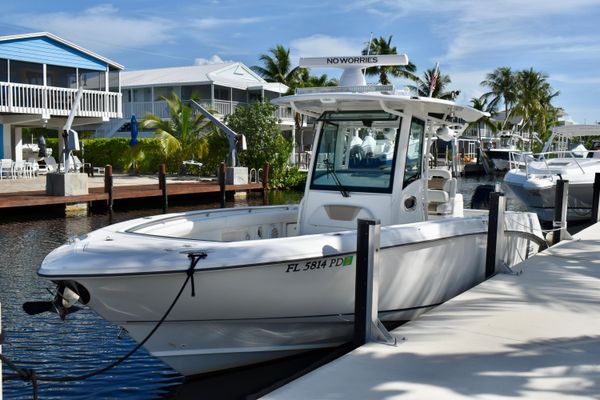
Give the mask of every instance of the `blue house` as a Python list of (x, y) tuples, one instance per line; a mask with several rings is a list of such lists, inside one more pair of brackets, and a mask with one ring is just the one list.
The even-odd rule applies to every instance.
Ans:
[(61, 131), (65, 124), (79, 88), (83, 86), (83, 93), (75, 119), (72, 126), (96, 124), (108, 121), (112, 118), (122, 118), (122, 102), (120, 90), (120, 73), (122, 66), (110, 60), (47, 32), (7, 36), (0, 36), (0, 158), (11, 158), (16, 161), (22, 159), (22, 128), (33, 127), (44, 127)]

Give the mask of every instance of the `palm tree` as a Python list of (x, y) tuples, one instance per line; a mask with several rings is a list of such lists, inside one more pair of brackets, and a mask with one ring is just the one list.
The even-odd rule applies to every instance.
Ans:
[(183, 160), (200, 159), (205, 155), (206, 145), (205, 137), (210, 133), (216, 129), (213, 124), (200, 113), (196, 113), (187, 105), (174, 93), (169, 97), (161, 97), (166, 103), (170, 118), (164, 121), (160, 116), (152, 114), (147, 114), (141, 123), (144, 128), (154, 129), (155, 135), (160, 138), (163, 154), (173, 167), (181, 169)]
[(260, 55), (259, 60), (263, 62), (264, 66), (252, 66), (251, 69), (263, 78), (269, 82), (279, 82), (291, 87), (297, 82), (298, 76), (301, 71), (299, 67), (292, 68), (290, 57), (290, 50), (281, 45), (276, 45), (275, 47), (270, 49), (269, 52), (272, 55), (266, 54)]
[[(436, 84), (431, 97), (449, 100), (454, 100), (461, 92), (457, 90), (451, 91), (445, 91), (447, 86), (451, 83), (451, 79), (449, 75), (442, 74), (438, 68), (438, 78), (437, 76)], [(432, 68), (425, 71), (422, 78), (418, 78), (415, 85), (408, 86), (410, 89), (416, 92), (418, 96), (428, 97), (434, 74), (436, 68)]]
[(478, 139), (481, 140), (481, 130), (484, 126), (488, 128), (493, 132), (497, 132), (498, 128), (491, 116), (496, 113), (497, 104), (492, 101), (490, 103), (486, 97), (483, 96), (479, 98), (471, 98), (471, 106), (476, 109), (481, 111), (488, 112), (490, 116), (484, 116), (475, 121), (470, 123), (467, 129), (475, 127), (477, 128)]
[(486, 98), (492, 98), (491, 103), (498, 104), (502, 100), (504, 104), (505, 112), (505, 117), (501, 127), (503, 130), (509, 118), (509, 111), (516, 99), (517, 84), (515, 75), (512, 72), (510, 67), (499, 67), (492, 72), (486, 75), (486, 79), (480, 84), (489, 88), (490, 90), (482, 96)]
[[(379, 76), (379, 81), (382, 85), (386, 85), (390, 84), (389, 75), (398, 78), (405, 78), (413, 81), (417, 81), (417, 77), (414, 73), (416, 70), (416, 65), (409, 61), (408, 65), (402, 66), (385, 66), (371, 67), (366, 69), (366, 76)], [(392, 37), (391, 35), (387, 40), (382, 36), (375, 39), (361, 51), (363, 55), (392, 55), (397, 54), (397, 48), (391, 45)]]
[(545, 135), (549, 128), (556, 122), (558, 114), (558, 109), (551, 104), (553, 99), (560, 94), (558, 91), (554, 92), (547, 80), (548, 76), (544, 73), (536, 71), (531, 68), (528, 70), (519, 71), (516, 75), (517, 88), (516, 95), (516, 103), (512, 114), (523, 116), (523, 124), (522, 129), (530, 133), (537, 131), (543, 135)]

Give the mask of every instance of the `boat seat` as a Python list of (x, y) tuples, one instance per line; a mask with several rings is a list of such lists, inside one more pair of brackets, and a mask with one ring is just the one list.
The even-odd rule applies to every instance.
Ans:
[(454, 199), (456, 197), (457, 183), (456, 179), (452, 177), (451, 172), (447, 170), (437, 169), (432, 169), (428, 171), (428, 184), (427, 197), (429, 205), (428, 206), (428, 212), (435, 214), (452, 214)]

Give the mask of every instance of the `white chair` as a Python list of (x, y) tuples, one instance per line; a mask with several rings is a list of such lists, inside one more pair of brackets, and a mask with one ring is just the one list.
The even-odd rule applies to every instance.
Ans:
[(30, 177), (38, 176), (40, 172), (40, 168), (38, 163), (36, 159), (32, 157), (30, 157), (27, 161), (26, 167), (28, 173)]
[(21, 160), (22, 161), (15, 161), (12, 166), (12, 178), (15, 179), (26, 177), (26, 162)]
[(457, 182), (455, 178), (452, 178), (451, 171), (439, 169), (430, 169), (428, 172), (428, 183), (427, 198), (429, 205), (429, 212), (435, 214), (453, 214), (453, 204), (456, 196)]
[(12, 167), (13, 161), (10, 159), (1, 159), (0, 162), (0, 179), (9, 178), (12, 176)]
[(45, 164), (46, 162), (46, 167), (48, 172), (58, 172), (59, 168), (58, 163), (57, 165), (56, 161), (53, 156), (48, 156), (44, 158)]

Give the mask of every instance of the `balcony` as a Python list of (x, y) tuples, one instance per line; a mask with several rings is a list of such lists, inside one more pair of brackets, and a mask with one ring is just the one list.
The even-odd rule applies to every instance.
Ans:
[[(54, 116), (68, 116), (77, 94), (77, 89), (16, 83), (0, 82), (0, 113), (25, 114), (38, 114), (45, 118), (50, 118)], [(112, 118), (122, 118), (122, 111), (121, 94), (117, 92), (110, 92), (94, 90), (84, 90), (81, 99), (77, 116), (84, 117), (101, 118), (105, 120)]]

